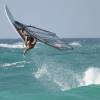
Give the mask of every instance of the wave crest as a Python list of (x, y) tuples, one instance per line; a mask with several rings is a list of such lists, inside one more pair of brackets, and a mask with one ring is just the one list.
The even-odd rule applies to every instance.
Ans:
[(0, 47), (7, 48), (24, 48), (26, 46), (21, 42), (17, 42), (19, 43), (11, 44), (2, 43), (1, 42)]
[[(68, 69), (66, 70), (62, 68), (56, 68), (56, 71), (54, 67), (50, 69), (49, 70), (50, 66), (49, 67), (45, 64), (44, 64), (39, 68), (38, 68), (36, 72), (33, 73), (35, 77), (36, 78), (40, 80), (41, 80), (41, 79), (45, 81), (45, 79), (48, 80), (47, 82), (49, 81), (56, 85), (61, 91), (65, 91), (70, 89), (79, 87), (84, 86), (92, 85), (95, 84), (95, 85), (100, 84), (100, 68), (91, 67), (87, 69), (87, 70), (83, 72), (83, 74), (76, 73), (72, 70)], [(53, 87), (52, 85), (51, 87)], [(53, 71), (50, 71), (51, 70)]]
[(96, 84), (100, 84), (100, 68), (96, 68), (92, 67), (90, 68), (85, 71), (83, 79), (84, 85), (89, 85), (94, 84), (98, 85)]
[(82, 47), (82, 45), (78, 42), (72, 42), (68, 44), (75, 47)]

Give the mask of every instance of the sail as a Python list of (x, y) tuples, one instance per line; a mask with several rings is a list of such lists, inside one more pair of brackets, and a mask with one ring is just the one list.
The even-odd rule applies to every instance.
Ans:
[(33, 26), (26, 26), (25, 30), (31, 35), (37, 38), (39, 41), (44, 42), (44, 43), (56, 48), (64, 50), (74, 49), (69, 45), (67, 44), (58, 37), (55, 33), (41, 29)]

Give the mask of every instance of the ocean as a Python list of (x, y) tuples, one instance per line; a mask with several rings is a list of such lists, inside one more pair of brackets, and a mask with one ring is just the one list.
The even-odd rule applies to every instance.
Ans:
[(93, 38), (89, 39), (82, 38), (78, 39), (63, 39), (63, 41), (70, 44), (75, 49), (66, 51), (61, 51), (46, 45), (42, 43), (37, 43), (37, 44), (34, 49), (30, 50), (25, 56), (23, 54), (24, 46), (22, 41), (18, 39), (0, 39), (0, 100), (100, 100), (100, 39)]

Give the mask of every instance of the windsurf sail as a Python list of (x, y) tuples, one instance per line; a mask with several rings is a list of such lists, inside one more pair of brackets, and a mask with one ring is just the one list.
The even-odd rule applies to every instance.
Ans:
[(29, 26), (21, 23), (15, 20), (7, 6), (5, 6), (6, 14), (10, 22), (20, 35), (25, 42), (25, 34), (27, 34), (31, 37), (35, 38), (39, 41), (44, 43), (55, 48), (62, 50), (72, 50), (73, 49), (72, 46), (71, 46), (67, 44), (58, 37), (55, 33), (45, 30), (38, 28), (34, 26)]
[(40, 41), (55, 48), (62, 50), (69, 50), (73, 49), (72, 46), (69, 45), (63, 42), (55, 33), (45, 30), (32, 26), (26, 26), (26, 29), (25, 27), (26, 32), (31, 34), (31, 35), (35, 37)]

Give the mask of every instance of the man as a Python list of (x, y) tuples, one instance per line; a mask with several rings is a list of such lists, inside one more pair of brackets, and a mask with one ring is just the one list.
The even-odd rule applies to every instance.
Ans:
[[(36, 44), (37, 40), (34, 36), (30, 36), (29, 33), (24, 29), (29, 26), (24, 27), (22, 24), (21, 28), (15, 26), (17, 31), (23, 39), (25, 41), (25, 45), (26, 47), (24, 51), (24, 56), (27, 52), (27, 51), (33, 48), (34, 48), (35, 44)], [(15, 23), (19, 24), (21, 23), (17, 22)]]
[(25, 45), (26, 47), (24, 51), (24, 56), (27, 52), (27, 51), (33, 48), (34, 48), (35, 44), (36, 44), (37, 40), (35, 37), (28, 35), (28, 34), (25, 30), (24, 28), (18, 30), (19, 32), (19, 34), (20, 32), (23, 38), (24, 36)]
[(36, 44), (37, 40), (36, 38), (32, 37), (27, 34), (25, 37), (25, 41), (26, 49), (24, 51), (24, 55), (25, 55), (27, 51), (33, 48), (34, 48), (35, 44)]

